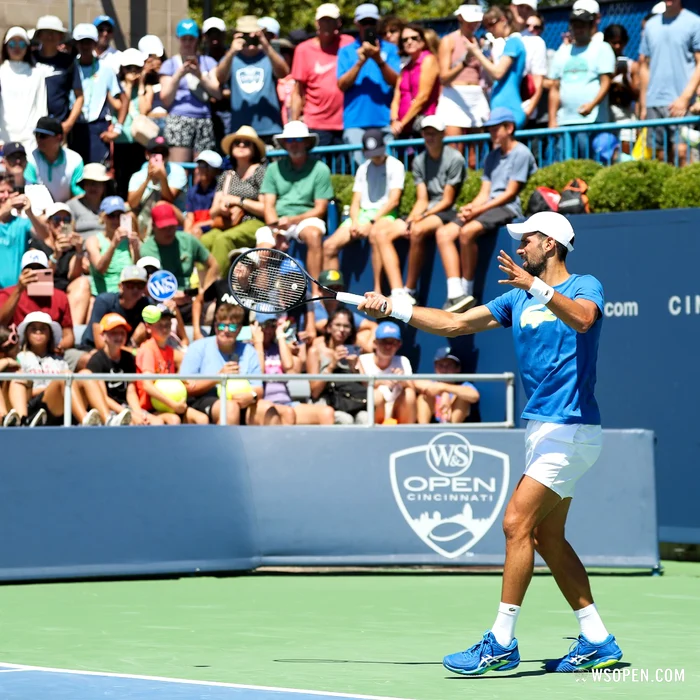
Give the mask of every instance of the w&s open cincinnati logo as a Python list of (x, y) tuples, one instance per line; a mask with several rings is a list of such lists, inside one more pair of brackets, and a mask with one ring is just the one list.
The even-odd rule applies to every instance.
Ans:
[(395, 452), (390, 455), (390, 478), (395, 499), (406, 521), (421, 540), (439, 554), (451, 560), (469, 551), (490, 529), (501, 512), (508, 491), (510, 462), (508, 454), (470, 444), (464, 436), (453, 431), (436, 435), (429, 443)]

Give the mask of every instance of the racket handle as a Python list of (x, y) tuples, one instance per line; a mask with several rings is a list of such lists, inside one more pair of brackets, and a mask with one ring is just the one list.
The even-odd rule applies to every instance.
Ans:
[[(338, 292), (336, 295), (336, 299), (340, 302), (350, 304), (356, 306), (365, 301), (367, 299), (363, 296), (344, 292)], [(382, 313), (386, 312), (386, 303), (382, 307)]]

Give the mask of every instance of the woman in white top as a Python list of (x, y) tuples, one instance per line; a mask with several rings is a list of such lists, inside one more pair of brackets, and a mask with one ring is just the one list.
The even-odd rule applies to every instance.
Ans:
[(34, 134), (34, 128), (39, 118), (47, 115), (47, 93), (45, 77), (48, 69), (46, 66), (37, 66), (29, 50), (30, 41), (26, 31), (20, 27), (11, 27), (6, 33), (1, 53), (0, 74), (0, 139), (4, 142), (21, 142), (27, 153), (31, 153), (37, 146)]
[[(371, 376), (390, 375), (412, 376), (412, 369), (408, 358), (396, 354), (402, 345), (400, 327), (395, 323), (389, 321), (379, 324), (375, 334), (375, 348), (373, 353), (361, 355), (359, 359), (360, 373)], [(375, 382), (375, 423), (402, 423), (409, 424), (416, 423), (416, 396), (413, 382), (387, 379)]]

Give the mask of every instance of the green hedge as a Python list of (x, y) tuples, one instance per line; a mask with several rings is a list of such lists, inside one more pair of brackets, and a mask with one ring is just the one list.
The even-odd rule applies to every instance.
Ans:
[(624, 163), (619, 163), (603, 169), (588, 183), (590, 187), (588, 194), (592, 212), (608, 212), (633, 211), (659, 209), (664, 183), (670, 179), (675, 170), (672, 165), (657, 161), (631, 161)]
[(604, 167), (600, 164), (591, 160), (569, 160), (541, 168), (527, 182), (521, 194), (521, 200), (524, 212), (527, 212), (530, 197), (537, 187), (546, 187), (554, 189), (560, 192), (573, 179), (580, 178), (590, 185), (595, 175)]
[(679, 208), (688, 208), (700, 206), (700, 163), (696, 163), (677, 170), (664, 181), (661, 194), (660, 208), (664, 209)]

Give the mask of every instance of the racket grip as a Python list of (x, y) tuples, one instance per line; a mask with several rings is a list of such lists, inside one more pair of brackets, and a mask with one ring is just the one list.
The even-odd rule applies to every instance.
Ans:
[[(356, 306), (365, 301), (367, 299), (363, 296), (344, 292), (338, 292), (336, 295), (336, 299), (340, 302), (350, 304)], [(382, 312), (385, 313), (387, 308), (386, 303), (382, 306)]]

